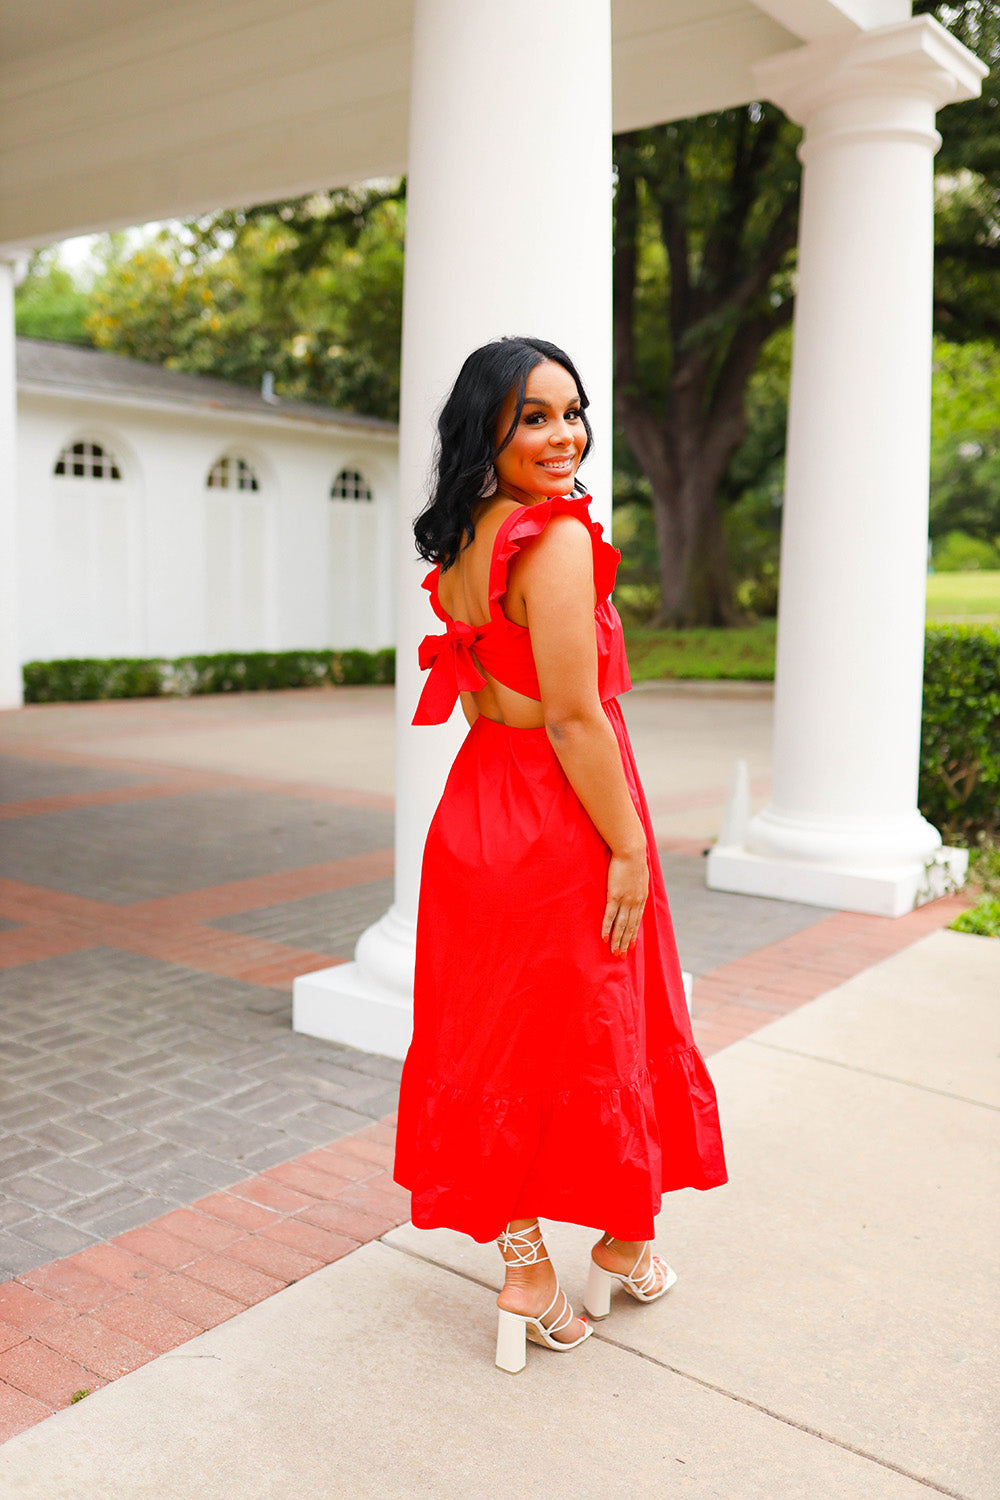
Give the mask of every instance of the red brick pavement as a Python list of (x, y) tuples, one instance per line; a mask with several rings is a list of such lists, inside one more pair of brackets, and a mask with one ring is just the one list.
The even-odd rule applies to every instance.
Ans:
[[(86, 1393), (95, 1390), (407, 1220), (409, 1196), (391, 1180), (394, 1115), (356, 1134), (334, 1141), (122, 1235), (0, 1285), (0, 1442)], [(0, 881), (0, 915), (20, 926), (0, 934), (0, 969), (98, 945), (121, 948), (253, 983), (289, 989), (296, 974), (340, 961), (334, 957), (207, 927), (211, 919), (378, 879), (391, 872), (391, 851), (380, 851), (122, 907), (11, 881)], [(699, 978), (694, 987), (694, 1029), (699, 1045), (708, 1056), (950, 922), (966, 903), (960, 897), (940, 900), (897, 920), (839, 913)], [(38, 742), (3, 749), (27, 758), (116, 768), (151, 776), (141, 785), (23, 801), (0, 810), (0, 817), (25, 817), (70, 808), (162, 797), (222, 786), (373, 807), (391, 807), (391, 798), (217, 773), (169, 770), (155, 763), (120, 761)], [(663, 845), (675, 853), (700, 854), (705, 840), (676, 837)]]
[(0, 1285), (0, 1442), (69, 1404), (76, 1393), (93, 1391), (386, 1232), (409, 1218), (408, 1196), (390, 1177), (395, 1116), (381, 1122), (166, 1215), (150, 1223)]
[(238, 934), (204, 925), (220, 917), (376, 880), (392, 873), (392, 852), (384, 850), (186, 893), (123, 906), (89, 899), (0, 878), (0, 915), (20, 926), (0, 933), (0, 969), (97, 946), (111, 946), (223, 976), (289, 990), (295, 975), (343, 962), (333, 955), (299, 949), (290, 944)]
[(700, 1047), (706, 1056), (752, 1033), (761, 1026), (825, 992), (951, 922), (968, 904), (968, 897), (954, 896), (932, 902), (896, 919), (845, 912), (835, 913), (788, 937), (705, 974), (695, 981), (693, 993), (694, 1033)]
[[(99, 1245), (36, 1269), (0, 1287), (0, 1442), (69, 1404), (78, 1391), (91, 1392), (388, 1231), (408, 1219), (408, 1195), (391, 1178), (395, 1116), (307, 1153)], [(694, 989), (694, 1029), (705, 1054), (719, 1050), (950, 922), (964, 902), (949, 897), (894, 920), (841, 912), (698, 979)], [(172, 908), (171, 901), (147, 904)], [(265, 880), (292, 881), (292, 875)]]

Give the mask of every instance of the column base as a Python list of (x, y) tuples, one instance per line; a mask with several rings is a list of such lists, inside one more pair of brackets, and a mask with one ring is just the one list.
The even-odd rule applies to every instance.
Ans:
[(964, 884), (968, 862), (968, 850), (939, 846), (927, 861), (914, 861), (900, 864), (855, 866), (815, 863), (754, 854), (742, 847), (732, 845), (714, 847), (708, 857), (707, 884), (710, 889), (781, 899), (811, 905), (889, 917), (898, 917), (925, 903), (960, 888)]
[(356, 948), (356, 961), (299, 976), (294, 980), (292, 1028), (297, 1031), (396, 1059), (404, 1059), (412, 1032), (412, 1005), (416, 926), (394, 906), (361, 935)]
[(305, 1034), (399, 1060), (405, 1057), (412, 1031), (412, 1006), (408, 997), (391, 993), (375, 986), (358, 963), (352, 962), (298, 976), (293, 983), (293, 1030)]

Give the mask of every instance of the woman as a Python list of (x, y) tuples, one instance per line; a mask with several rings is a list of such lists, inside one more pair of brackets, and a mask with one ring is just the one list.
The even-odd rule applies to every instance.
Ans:
[(591, 1328), (573, 1314), (545, 1252), (538, 1216), (588, 1225), (605, 1232), (593, 1248), (585, 1304), (592, 1317), (605, 1316), (615, 1283), (644, 1303), (663, 1295), (677, 1278), (649, 1247), (664, 1190), (710, 1187), (726, 1180), (714, 1091), (693, 1039), (652, 828), (617, 698), (630, 686), (620, 621), (610, 601), (619, 554), (604, 541), (575, 475), (591, 444), (586, 392), (568, 355), (541, 339), (509, 337), (470, 354), (442, 411), (433, 497), (414, 525), (418, 550), (436, 565), (424, 582), (444, 632), (422, 642), (419, 662), (429, 672), (414, 723), (444, 723), (459, 697), (471, 728), (456, 758), (425, 846), (418, 920), (413, 1039), (402, 1075), (395, 1176), (412, 1193), (413, 1223), (422, 1228), (448, 1226), (482, 1241), (498, 1237), (507, 1273), (501, 1294), (497, 1364), (513, 1372), (524, 1366), (526, 1336), (560, 1351), (577, 1347)]

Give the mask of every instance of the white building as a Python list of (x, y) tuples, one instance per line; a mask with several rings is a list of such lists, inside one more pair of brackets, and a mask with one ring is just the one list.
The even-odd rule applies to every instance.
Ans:
[(0, 703), (20, 701), (12, 261), (27, 248), (79, 233), (253, 203), (406, 171), (408, 183), (397, 547), (397, 765), (395, 901), (359, 941), (355, 961), (297, 983), (295, 1021), (298, 1028), (401, 1056), (410, 1027), (416, 905), (424, 836), (458, 739), (459, 725), (411, 729), (420, 681), (415, 647), (432, 624), (409, 531), (431, 460), (434, 413), (468, 350), (501, 333), (536, 332), (570, 349), (589, 386), (598, 448), (587, 481), (610, 517), (612, 133), (769, 99), (803, 125), (803, 185), (778, 634), (772, 800), (733, 847), (715, 852), (710, 877), (716, 886), (894, 915), (911, 907), (929, 862), (953, 860), (917, 809), (927, 515), (936, 110), (978, 94), (986, 68), (930, 16), (912, 17), (909, 0), (545, 0), (258, 0), (151, 8), (144, 0), (56, 0), (10, 8), (0, 88)]
[(269, 400), (244, 386), (70, 345), (18, 338), (18, 485), (21, 661), (67, 657), (153, 656), (313, 647), (377, 649), (393, 644), (395, 583), (393, 555), (398, 443), (395, 424), (298, 401)]

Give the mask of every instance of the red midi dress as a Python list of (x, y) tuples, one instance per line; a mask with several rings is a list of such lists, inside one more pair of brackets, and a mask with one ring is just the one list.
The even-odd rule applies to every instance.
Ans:
[(394, 1178), (412, 1192), (412, 1220), (419, 1228), (450, 1227), (483, 1242), (496, 1237), (511, 1219), (541, 1217), (591, 1226), (625, 1240), (650, 1240), (663, 1192), (688, 1186), (705, 1189), (727, 1181), (714, 1087), (694, 1043), (653, 829), (617, 696), (630, 688), (621, 622), (610, 600), (620, 554), (603, 537), (583, 498), (553, 498), (512, 512), (497, 531), (490, 570), (490, 621), (481, 628), (450, 620), (439, 602), (437, 567), (424, 582), (445, 631), (422, 642), (419, 662), (430, 672), (413, 723), (441, 723), (450, 716), (460, 691), (484, 687), (483, 674), (540, 701), (528, 631), (502, 614), (508, 564), (557, 515), (573, 515), (589, 529), (593, 547), (600, 698), (618, 742), (626, 781), (648, 837), (650, 885), (637, 942), (627, 955), (613, 955), (601, 934), (610, 851), (566, 778), (544, 728), (514, 728), (479, 715), (458, 752), (427, 837), (423, 859), (417, 930), (413, 1036), (401, 1080)]

